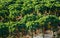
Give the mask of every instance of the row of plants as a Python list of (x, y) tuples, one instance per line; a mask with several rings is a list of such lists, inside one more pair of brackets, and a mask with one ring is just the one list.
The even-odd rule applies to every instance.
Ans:
[(11, 19), (13, 21), (17, 21), (16, 18), (21, 17), (21, 18), (26, 15), (28, 14), (35, 13), (40, 14), (38, 13), (45, 14), (51, 14), (55, 15), (60, 16), (60, 1), (58, 0), (6, 0), (8, 1), (3, 0), (5, 1), (1, 0), (0, 3), (0, 17), (1, 19), (0, 20), (4, 22), (10, 21), (8, 20)]
[[(28, 34), (28, 30), (33, 31), (31, 30), (42, 29), (43, 27), (47, 29), (51, 29), (52, 27), (52, 30), (56, 31), (58, 27), (58, 24), (60, 21), (58, 17), (54, 15), (47, 15), (45, 16), (40, 14), (38, 17), (38, 15), (34, 17), (34, 15), (32, 13), (31, 15), (27, 15), (22, 18), (21, 21), (12, 22), (14, 21), (12, 21), (4, 23), (1, 22), (0, 25), (0, 36), (4, 37), (5, 35), (5, 37), (10, 36), (8, 35), (12, 33), (13, 34), (16, 30), (17, 28), (19, 32), (24, 32), (25, 30)], [(35, 19), (35, 20), (34, 21), (34, 19)]]

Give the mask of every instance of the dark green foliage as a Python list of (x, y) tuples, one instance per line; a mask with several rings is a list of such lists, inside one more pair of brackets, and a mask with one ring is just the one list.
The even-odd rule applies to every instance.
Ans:
[[(21, 33), (24, 29), (24, 32), (26, 29), (26, 31), (30, 30), (34, 30), (39, 29), (43, 27), (48, 28), (50, 28), (49, 25), (52, 26), (50, 27), (54, 29), (57, 28), (58, 24), (60, 21), (60, 0), (0, 0), (0, 36), (4, 37), (2, 36), (6, 35), (7, 37), (9, 34), (10, 33), (16, 31), (17, 28)], [(50, 21), (51, 24), (49, 24)]]
[(1, 24), (3, 25), (0, 25), (1, 26), (0, 29), (0, 36), (5, 37), (7, 37), (9, 34), (9, 29), (5, 24)]

